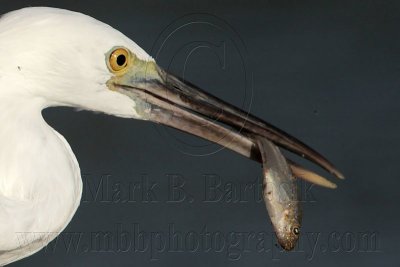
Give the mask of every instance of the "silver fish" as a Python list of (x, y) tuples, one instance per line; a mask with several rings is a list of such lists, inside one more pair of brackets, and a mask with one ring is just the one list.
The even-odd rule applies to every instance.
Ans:
[(296, 180), (286, 160), (279, 149), (272, 142), (265, 138), (261, 137), (255, 137), (255, 140), (261, 153), (264, 177), (263, 182), (263, 196), (269, 216), (271, 221), (279, 243), (285, 250), (292, 250), (295, 246), (299, 237), (302, 215), (297, 187)]

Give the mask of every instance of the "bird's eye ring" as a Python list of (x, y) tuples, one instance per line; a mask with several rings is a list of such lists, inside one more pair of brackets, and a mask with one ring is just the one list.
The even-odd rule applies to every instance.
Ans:
[(130, 55), (129, 51), (123, 48), (116, 48), (110, 55), (109, 60), (109, 64), (110, 70), (114, 72), (118, 72), (123, 70), (128, 66)]

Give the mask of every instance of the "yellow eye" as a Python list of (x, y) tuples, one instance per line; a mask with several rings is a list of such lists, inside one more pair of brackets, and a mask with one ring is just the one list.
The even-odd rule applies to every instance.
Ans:
[(118, 48), (112, 52), (109, 58), (109, 63), (110, 69), (114, 72), (118, 72), (126, 68), (128, 64), (130, 55), (129, 51), (123, 48)]

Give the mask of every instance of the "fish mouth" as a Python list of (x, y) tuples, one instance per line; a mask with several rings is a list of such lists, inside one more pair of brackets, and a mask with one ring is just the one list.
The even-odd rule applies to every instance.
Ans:
[(260, 151), (253, 137), (257, 136), (266, 138), (275, 144), (313, 162), (339, 178), (343, 178), (342, 173), (322, 155), (299, 140), (280, 129), (247, 112), (224, 101), (210, 94), (196, 86), (154, 65), (146, 71), (146, 75), (131, 75), (127, 74), (123, 77), (113, 81), (114, 89), (130, 97), (135, 100), (137, 113), (144, 119), (172, 127), (221, 145), (255, 161), (262, 162)]
[(298, 225), (294, 225), (296, 226), (291, 226), (286, 228), (285, 231), (280, 232), (275, 229), (278, 241), (282, 248), (283, 248), (288, 251), (292, 250), (295, 248), (298, 238), (299, 240), (300, 234), (300, 226)]

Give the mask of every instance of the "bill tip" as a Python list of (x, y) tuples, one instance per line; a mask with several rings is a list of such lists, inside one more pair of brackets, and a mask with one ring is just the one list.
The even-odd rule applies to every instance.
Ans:
[(336, 174), (336, 176), (340, 179), (345, 180), (345, 176), (340, 172), (338, 171)]

